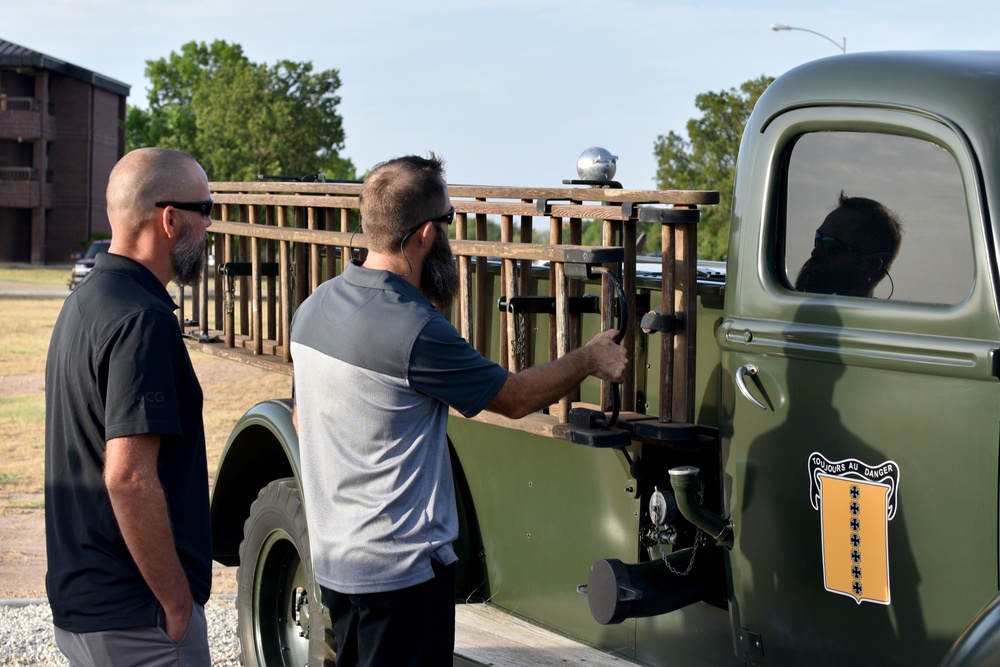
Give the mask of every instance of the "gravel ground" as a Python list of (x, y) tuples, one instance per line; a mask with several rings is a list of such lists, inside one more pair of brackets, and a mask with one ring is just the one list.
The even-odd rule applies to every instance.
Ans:
[[(46, 601), (16, 601), (12, 604), (0, 605), (0, 665), (12, 667), (65, 667), (68, 663), (56, 647), (53, 636), (51, 612)], [(212, 597), (206, 606), (210, 648), (213, 667), (239, 667), (237, 629), (237, 613), (234, 597)]]

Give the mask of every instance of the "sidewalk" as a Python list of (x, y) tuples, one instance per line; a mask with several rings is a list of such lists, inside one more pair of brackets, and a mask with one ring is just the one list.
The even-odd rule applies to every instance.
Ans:
[(70, 293), (67, 285), (50, 285), (9, 281), (0, 281), (0, 297), (31, 298), (66, 298)]

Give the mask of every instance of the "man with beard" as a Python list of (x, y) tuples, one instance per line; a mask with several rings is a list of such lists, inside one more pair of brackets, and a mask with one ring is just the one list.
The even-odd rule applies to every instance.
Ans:
[(456, 500), (446, 434), (449, 407), (470, 418), (485, 409), (516, 419), (551, 405), (590, 375), (620, 383), (626, 372), (626, 352), (613, 342), (613, 330), (600, 334), (586, 345), (553, 362), (513, 374), (476, 352), (439, 311), (451, 304), (457, 290), (457, 273), (446, 235), (453, 214), (441, 160), (432, 154), (428, 159), (410, 155), (377, 165), (365, 180), (360, 197), (361, 219), (369, 251), (363, 265), (351, 261), (342, 275), (320, 286), (296, 311), (290, 336), (295, 366), (294, 389), (303, 486), (314, 574), (331, 615), (338, 644), (337, 667), (391, 665), (395, 667), (451, 665), (454, 642), (455, 553), (451, 543), (459, 536)]
[(52, 334), (46, 368), (45, 518), (48, 567), (46, 582), (57, 644), (73, 666), (210, 665), (204, 606), (211, 590), (211, 550), (207, 467), (202, 412), (202, 391), (190, 361), (166, 285), (172, 279), (181, 284), (194, 284), (200, 276), (212, 206), (206, 174), (190, 154), (146, 147), (126, 154), (111, 171), (107, 191), (107, 209), (113, 235), (109, 251), (98, 256), (93, 270), (65, 302)]
[(886, 276), (899, 251), (902, 235), (902, 229), (899, 219), (893, 212), (877, 201), (861, 197), (847, 197), (842, 190), (839, 197), (839, 206), (830, 213), (816, 232), (813, 252), (801, 269), (795, 283), (797, 291), (873, 298), (876, 285)]

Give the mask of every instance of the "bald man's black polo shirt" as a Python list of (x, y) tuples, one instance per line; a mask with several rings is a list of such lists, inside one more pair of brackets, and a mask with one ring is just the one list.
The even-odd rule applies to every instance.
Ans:
[(156, 625), (159, 605), (141, 575), (122, 538), (103, 479), (106, 440), (133, 435), (160, 434), (158, 473), (167, 501), (176, 548), (195, 600), (204, 605), (211, 590), (211, 553), (207, 466), (202, 411), (202, 393), (173, 311), (176, 307), (165, 288), (149, 270), (129, 258), (109, 253), (98, 255), (93, 271), (66, 300), (52, 334), (46, 368), (46, 438), (45, 499), (48, 564), (46, 583), (55, 626), (76, 633)]

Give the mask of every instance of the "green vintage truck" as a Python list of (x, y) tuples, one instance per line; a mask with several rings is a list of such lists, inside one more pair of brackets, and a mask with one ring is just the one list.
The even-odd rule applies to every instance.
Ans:
[[(998, 476), (1000, 472), (1000, 230), (992, 223), (1000, 196), (1000, 53), (927, 52), (846, 54), (803, 65), (778, 78), (756, 104), (740, 147), (727, 262), (696, 262), (698, 211), (719, 201), (715, 192), (629, 190), (614, 182), (569, 182), (553, 188), (450, 187), (457, 216), (454, 249), (462, 278), (462, 294), (451, 314), (463, 337), (512, 371), (564, 354), (602, 328), (619, 327), (635, 373), (618, 389), (591, 380), (551, 409), (516, 422), (489, 415), (450, 418), (449, 435), (462, 517), (459, 628), (483, 616), (522, 624), (492, 657), (459, 639), (455, 664), (548, 664), (528, 646), (534, 628), (564, 640), (559, 663), (670, 665), (1000, 665), (1000, 615), (991, 603), (998, 590)], [(199, 326), (187, 326), (190, 347), (291, 374), (287, 327), (296, 304), (365, 247), (357, 228), (357, 183), (213, 183), (219, 218), (212, 227), (217, 271), (193, 297)], [(336, 650), (310, 571), (306, 520), (299, 495), (297, 442), (286, 396), (251, 407), (232, 432), (214, 482), (212, 506), (216, 559), (238, 567), (240, 633), (246, 665), (330, 665)], [(889, 249), (872, 250), (872, 228), (836, 221), (842, 199), (882, 210), (902, 227)], [(602, 246), (580, 244), (584, 220), (602, 225)], [(662, 249), (650, 257), (642, 243), (659, 229)], [(531, 242), (531, 228), (549, 229), (548, 243)], [(490, 224), (500, 227), (500, 241), (486, 240)]]

